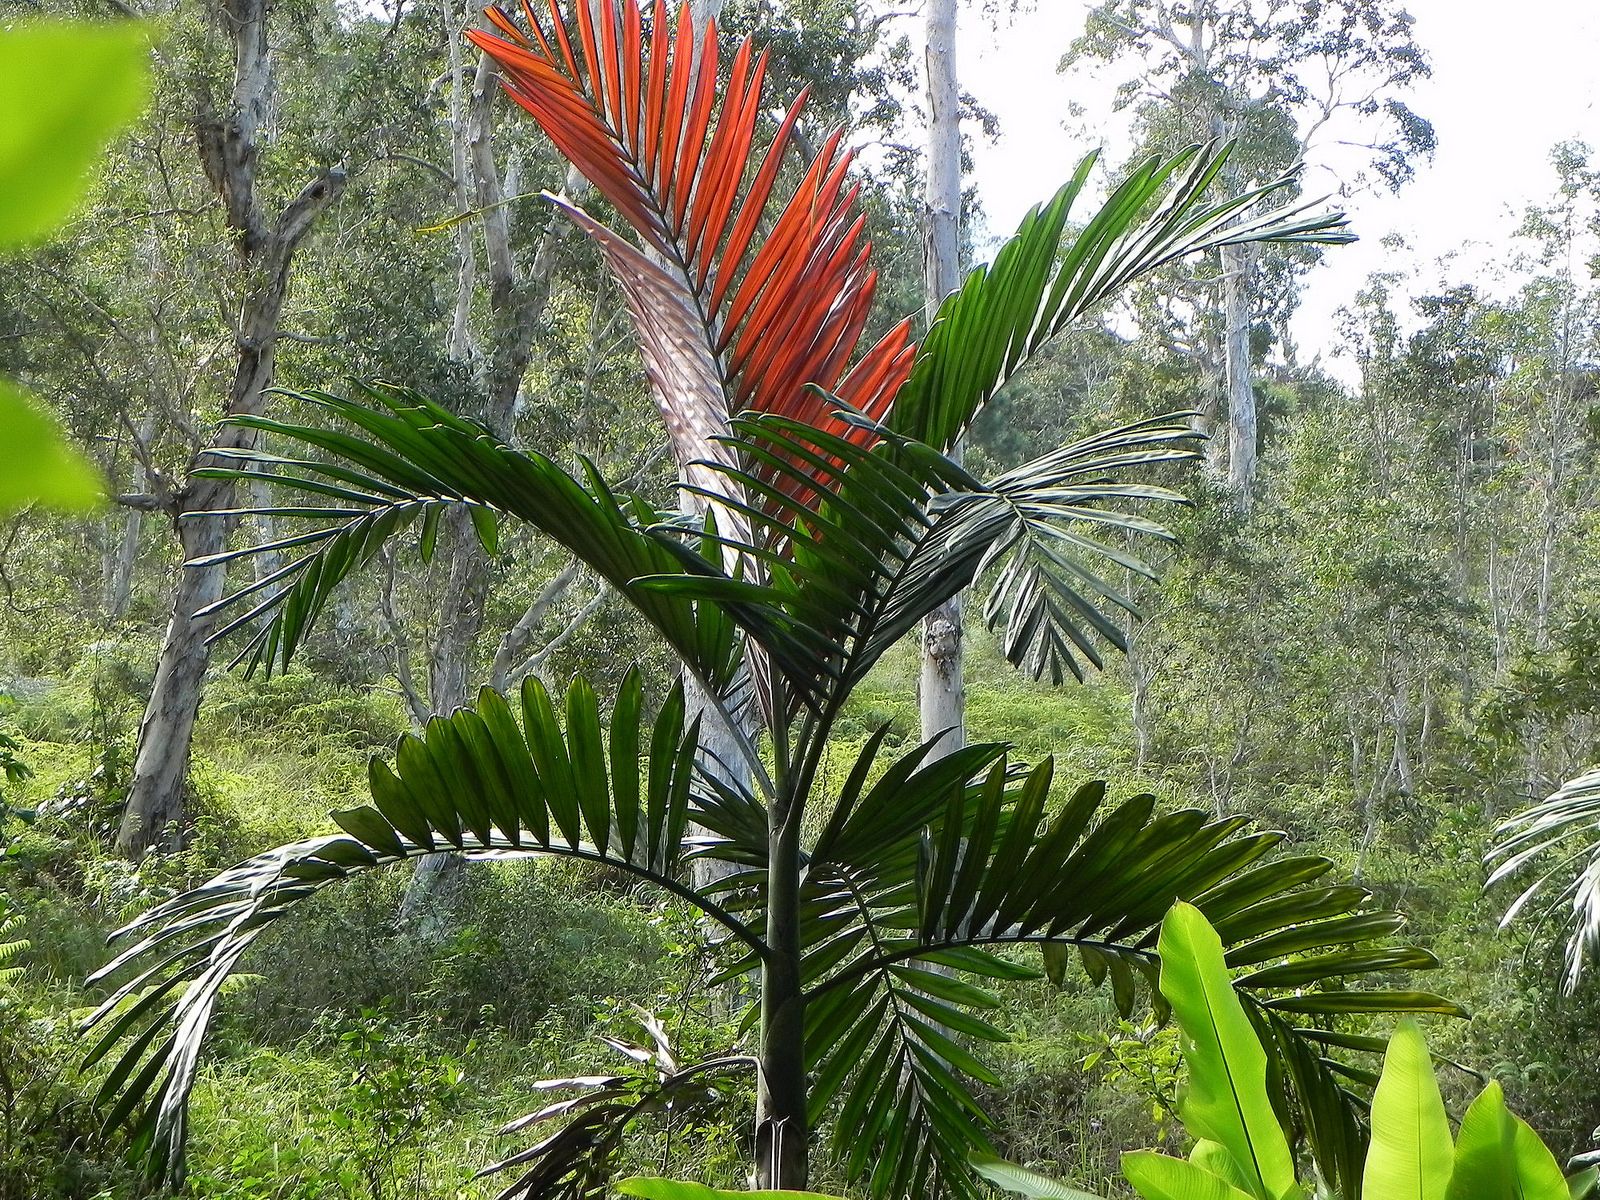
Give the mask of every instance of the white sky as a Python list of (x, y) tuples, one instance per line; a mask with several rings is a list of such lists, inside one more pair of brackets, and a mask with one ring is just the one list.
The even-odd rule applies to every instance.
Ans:
[[(1548, 152), (1557, 141), (1578, 137), (1600, 151), (1600, 0), (1406, 0), (1416, 20), (1416, 39), (1430, 56), (1434, 74), (1406, 99), (1435, 126), (1437, 154), (1398, 195), (1365, 193), (1344, 202), (1361, 242), (1328, 250), (1327, 262), (1311, 274), (1293, 331), (1303, 361), (1335, 351), (1334, 312), (1348, 303), (1371, 271), (1411, 268), (1422, 281), (1473, 279), (1502, 253), (1525, 205), (1551, 195), (1556, 183)], [(1058, 58), (1083, 27), (1087, 0), (1037, 0), (1037, 7), (1005, 28), (989, 29), (974, 8), (963, 8), (958, 67), (964, 88), (1001, 118), (1001, 139), (975, 146), (976, 181), (994, 234), (1010, 232), (1027, 208), (1059, 187), (1081, 155), (1096, 146), (1081, 130), (1100, 130), (1107, 157), (1117, 162), (1127, 154), (1126, 120), (1109, 116), (1114, 74), (1095, 82), (1078, 67), (1070, 77), (1055, 74)], [(1401, 233), (1411, 250), (1397, 255), (1379, 243), (1389, 233)], [(1081, 122), (1066, 115), (1073, 100), (1089, 110)], [(1326, 365), (1345, 376), (1349, 366), (1332, 359)], [(1454, 257), (1441, 273), (1438, 260)]]

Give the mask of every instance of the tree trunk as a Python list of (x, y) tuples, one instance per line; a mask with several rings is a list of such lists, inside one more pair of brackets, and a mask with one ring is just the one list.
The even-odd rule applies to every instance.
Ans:
[[(118, 852), (133, 858), (154, 847), (169, 851), (179, 849), (185, 808), (184, 789), (192, 732), (196, 720), (210, 658), (206, 625), (191, 614), (221, 598), (225, 573), (221, 568), (182, 569), (149, 701), (139, 729), (132, 784), (116, 842)], [(223, 551), (229, 528), (223, 520), (178, 521), (177, 533), (185, 561)]]
[(1242, 511), (1250, 511), (1257, 470), (1258, 427), (1256, 397), (1253, 384), (1251, 359), (1250, 256), (1246, 246), (1226, 246), (1221, 249), (1224, 289), (1225, 359), (1228, 423), (1228, 478), (1230, 491)]
[[(511, 243), (510, 217), (491, 140), (499, 76), (491, 58), (480, 56), (467, 105), (456, 104), (453, 116), (453, 161), (459, 199), (470, 195), (478, 210), (489, 285), (490, 328), (486, 347), (475, 345), (466, 322), (477, 272), (471, 237), (459, 238), (458, 296), (450, 337), (450, 353), (471, 359), (485, 397), (481, 410), (472, 414), (502, 438), (510, 435), (521, 385), (531, 356), (534, 332), (551, 292), (556, 251), (568, 223), (555, 217), (541, 239), (529, 271), (520, 274)], [(453, 511), (445, 523), (443, 544), (450, 559), (440, 623), (430, 657), (429, 703), (434, 714), (445, 715), (465, 705), (471, 694), (472, 652), (482, 634), (490, 582), (490, 562), (464, 511)], [(400, 908), (401, 921), (423, 920), (425, 934), (442, 932), (464, 865), (459, 856), (448, 852), (427, 855), (419, 861)], [(458, 44), (450, 5), (446, 5), (446, 42), (455, 78), (460, 79)], [(581, 178), (569, 169), (567, 191), (581, 187)]]
[(131, 599), (132, 582), (143, 525), (143, 511), (130, 506), (121, 515), (121, 527), (116, 537), (106, 581), (106, 606), (108, 616), (115, 621), (124, 617)]
[[(105, 596), (107, 615), (113, 622), (124, 617), (131, 599), (133, 576), (137, 561), (146, 506), (130, 503), (124, 510), (114, 549), (108, 547)], [(143, 414), (136, 429), (128, 426), (134, 442), (136, 456), (143, 467), (142, 484), (151, 495), (159, 497), (161, 493), (160, 481), (152, 478), (149, 472), (147, 450), (156, 433), (156, 413), (153, 409)]]
[[(271, 223), (257, 189), (258, 134), (270, 88), (271, 64), (267, 36), (268, 0), (224, 0), (222, 24), (233, 38), (236, 70), (227, 118), (202, 117), (196, 131), (201, 164), (223, 204), (241, 262), (245, 293), (235, 337), (236, 367), (226, 409), (228, 416), (257, 415), (273, 379), (280, 312), (288, 291), (293, 256), (317, 218), (345, 189), (345, 172), (333, 167), (308, 184)], [(206, 642), (211, 622), (195, 618), (195, 610), (221, 597), (226, 570), (220, 563), (184, 568), (158, 663), (156, 678), (140, 729), (128, 799), (115, 844), (120, 854), (138, 857), (183, 818), (183, 779), (211, 652)], [(193, 478), (193, 469), (204, 462), (198, 454), (172, 507), (186, 561), (221, 552), (233, 522), (203, 515), (232, 507), (235, 489), (230, 481)], [(228, 426), (217, 439), (218, 449), (249, 449), (256, 443), (254, 431)]]
[(808, 1181), (807, 1153), (808, 1145), (804, 1012), (799, 931), (800, 841), (799, 821), (789, 821), (789, 804), (774, 800), (769, 823), (769, 873), (766, 941), (770, 949), (762, 968), (760, 1067), (757, 1101), (756, 1154), (757, 1187), (761, 1189), (804, 1190)]
[[(925, 310), (930, 324), (941, 301), (959, 286), (961, 196), (959, 106), (955, 52), (956, 0), (927, 0), (925, 61), (929, 104), (928, 167), (925, 222)], [(961, 599), (957, 596), (928, 616), (923, 622), (920, 685), (921, 728), (924, 740), (943, 734), (936, 754), (949, 754), (965, 745), (965, 701)], [(952, 453), (960, 460), (959, 444)]]

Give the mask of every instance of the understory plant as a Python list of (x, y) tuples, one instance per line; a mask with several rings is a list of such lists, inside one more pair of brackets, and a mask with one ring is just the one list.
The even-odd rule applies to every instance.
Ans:
[[(853, 691), (889, 648), (956, 592), (980, 583), (1007, 656), (1035, 676), (1079, 674), (1123, 642), (1124, 573), (1150, 575), (1134, 544), (1166, 532), (1139, 509), (1180, 498), (1153, 480), (1193, 459), (1189, 414), (1153, 417), (1059, 447), (992, 479), (974, 476), (949, 454), (987, 401), (1050, 339), (1159, 265), (1235, 243), (1344, 241), (1339, 215), (1270, 206), (1292, 180), (1219, 201), (1206, 199), (1231, 149), (1201, 146), (1140, 164), (1081, 225), (1069, 219), (1091, 178), (1093, 158), (948, 300), (919, 344), (904, 320), (867, 345), (875, 279), (842, 137), (800, 138), (801, 101), (769, 122), (761, 56), (747, 43), (721, 64), (714, 30), (625, 0), (515, 21), (491, 9), (496, 32), (467, 35), (498, 64), (506, 88), (590, 182), (627, 234), (560, 197), (549, 201), (593, 240), (625, 295), (648, 383), (678, 456), (685, 504), (615, 488), (592, 463), (512, 446), (414, 391), (386, 383), (298, 395), (302, 419), (236, 418), (264, 436), (266, 449), (228, 452), (211, 475), (275, 479), (290, 499), (268, 511), (291, 535), (223, 557), (283, 553), (282, 565), (221, 602), (253, 668), (285, 668), (339, 585), (407, 529), (429, 555), (445, 514), (464, 510), (492, 553), (503, 522), (518, 522), (559, 543), (625, 599), (676, 656), (691, 687), (653, 688), (634, 670), (605, 701), (581, 675), (559, 697), (532, 676), (515, 696), (489, 690), (370, 765), (371, 803), (334, 816), (342, 832), (271, 849), (148, 911), (120, 933), (125, 948), (99, 973), (114, 989), (88, 1024), (106, 1120), (128, 1128), (155, 1178), (182, 1179), (188, 1098), (219, 994), (256, 937), (319, 890), (359, 873), (432, 854), (559, 855), (609, 865), (692, 904), (720, 938), (721, 979), (751, 979), (750, 1045), (712, 1060), (755, 1075), (754, 1176), (762, 1188), (804, 1188), (813, 1151), (823, 1147), (841, 1175), (875, 1197), (979, 1192), (967, 1154), (990, 1146), (977, 1087), (995, 1081), (981, 1047), (1003, 1040), (984, 981), (1034, 975), (1026, 949), (1075, 956), (1127, 1013), (1160, 970), (1159, 921), (1176, 899), (1192, 902), (1216, 927), (1240, 976), (1230, 984), (1264, 1033), (1278, 1102), (1329, 1178), (1354, 1190), (1363, 1147), (1363, 1108), (1334, 1052), (1373, 1044), (1333, 1028), (1340, 1013), (1460, 1011), (1440, 996), (1385, 986), (1396, 972), (1435, 966), (1431, 954), (1390, 940), (1403, 922), (1314, 856), (1273, 854), (1283, 835), (1093, 781), (1060, 787), (1051, 760), (1024, 764), (999, 743), (889, 751), (887, 726), (868, 737), (834, 787), (822, 784), (834, 726)], [(595, 1086), (541, 1120), (567, 1122), (505, 1161), (517, 1173), (503, 1195), (589, 1196), (605, 1183), (596, 1158), (614, 1145)], [(701, 726), (724, 725), (731, 747), (720, 760), (702, 750)], [(732, 868), (699, 885), (688, 869), (700, 857)]]
[[(1268, 1086), (1269, 1058), (1255, 1023), (1232, 986), (1221, 939), (1198, 909), (1179, 902), (1164, 920), (1159, 943), (1162, 962), (1159, 987), (1180, 1030), (1188, 1083), (1179, 1101), (1180, 1116), (1195, 1145), (1186, 1159), (1144, 1150), (1124, 1154), (1123, 1175), (1143, 1200), (1302, 1200), (1306, 1195), (1344, 1195), (1331, 1179), (1299, 1176), (1294, 1150)], [(1389, 1040), (1371, 1106), (1371, 1140), (1362, 1165), (1361, 1194), (1368, 1200), (1565, 1200), (1590, 1194), (1595, 1185), (1595, 1167), (1565, 1178), (1556, 1158), (1530, 1127), (1508, 1109), (1500, 1084), (1490, 1080), (1466, 1111), (1453, 1137), (1428, 1047), (1414, 1019), (1402, 1020)], [(1036, 1200), (1090, 1200), (1089, 1194), (1037, 1172), (988, 1156), (976, 1156), (975, 1169), (998, 1186)]]

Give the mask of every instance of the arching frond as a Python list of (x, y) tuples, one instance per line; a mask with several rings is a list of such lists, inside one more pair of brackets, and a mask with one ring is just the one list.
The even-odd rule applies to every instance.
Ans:
[(1496, 829), (1498, 840), (1484, 858), (1492, 870), (1485, 887), (1490, 888), (1523, 874), (1533, 874), (1532, 880), (1507, 908), (1500, 925), (1505, 929), (1537, 900), (1545, 901), (1535, 916), (1540, 925), (1554, 920), (1568, 930), (1563, 989), (1570, 994), (1577, 987), (1587, 966), (1600, 956), (1600, 769), (1592, 769), (1569, 781), (1543, 801), (1512, 816)]
[(626, 677), (606, 722), (591, 687), (579, 678), (566, 693), (563, 721), (542, 685), (530, 678), (521, 692), (519, 715), (498, 693), (485, 689), (477, 706), (431, 722), (423, 736), (402, 738), (392, 766), (375, 758), (370, 773), (373, 804), (334, 815), (344, 833), (297, 842), (257, 856), (152, 909), (112, 937), (130, 944), (92, 978), (123, 981), (84, 1023), (97, 1036), (86, 1061), (110, 1061), (97, 1098), (110, 1125), (130, 1124), (155, 1176), (175, 1184), (182, 1180), (188, 1099), (217, 1000), (246, 950), (260, 934), (320, 889), (359, 872), (445, 850), (501, 856), (556, 854), (606, 863), (645, 879), (696, 905), (753, 948), (761, 942), (740, 919), (683, 885), (678, 875), (694, 810), (698, 721), (686, 721), (682, 689), (673, 689), (652, 723), (644, 717), (641, 679), (635, 670)]
[(1191, 146), (1170, 157), (1153, 156), (1140, 163), (1078, 231), (1068, 221), (1098, 158), (1091, 153), (1051, 201), (1030, 211), (990, 264), (977, 268), (941, 306), (918, 351), (909, 379), (896, 398), (889, 424), (898, 432), (942, 450), (952, 448), (995, 392), (1043, 345), (1140, 278), (1173, 261), (1225, 245), (1258, 242), (1340, 243), (1353, 240), (1343, 214), (1308, 204), (1274, 208), (1268, 204), (1293, 184), (1295, 173), (1235, 197), (1210, 202), (1206, 197), (1233, 150), (1233, 142)]
[[(235, 550), (205, 561), (227, 561), (269, 551), (298, 553), (286, 566), (226, 597), (203, 614), (242, 609), (212, 634), (214, 640), (246, 628), (253, 634), (236, 660), (269, 670), (287, 665), (335, 589), (395, 535), (416, 525), (422, 554), (428, 556), (444, 509), (466, 507), (488, 545), (501, 518), (521, 520), (569, 549), (638, 609), (693, 671), (720, 688), (733, 678), (739, 655), (735, 624), (725, 611), (633, 586), (639, 576), (680, 572), (682, 553), (667, 549), (646, 531), (663, 515), (639, 497), (615, 495), (592, 463), (580, 459), (581, 481), (544, 455), (509, 448), (482, 427), (403, 387), (358, 384), (359, 401), (323, 392), (285, 393), (342, 423), (344, 428), (255, 417), (233, 419), (305, 450), (297, 454), (233, 451), (216, 455), (233, 466), (204, 468), (200, 475), (258, 479), (265, 468), (277, 487), (304, 498), (301, 503), (268, 510), (279, 517), (313, 522), (312, 528), (264, 545)], [(753, 629), (764, 626), (758, 614), (743, 618)]]
[[(1438, 965), (1427, 951), (1390, 941), (1404, 922), (1398, 914), (1372, 909), (1365, 889), (1323, 883), (1333, 864), (1317, 856), (1273, 857), (1283, 835), (1251, 830), (1245, 817), (1217, 819), (1195, 809), (1161, 813), (1147, 794), (1107, 807), (1105, 784), (1087, 784), (1047, 819), (1051, 764), (1019, 773), (999, 747), (968, 747), (959, 765), (943, 773), (918, 750), (887, 766), (879, 786), (861, 787), (879, 746), (868, 745), (808, 863), (804, 934), (814, 1109), (834, 1112), (837, 1151), (849, 1175), (883, 1197), (932, 1179), (960, 1194), (973, 1194), (966, 1149), (985, 1146), (984, 1125), (971, 1088), (990, 1079), (979, 1050), (998, 1035), (982, 1014), (994, 1001), (971, 977), (1014, 977), (1019, 966), (987, 951), (1007, 945), (1041, 944), (1052, 975), (1063, 968), (1062, 954), (1074, 952), (1093, 981), (1109, 984), (1118, 1010), (1130, 1015), (1142, 991), (1156, 1004), (1159, 923), (1176, 899), (1191, 902), (1215, 924), (1227, 949), (1235, 986), (1271, 1052), (1274, 1101), (1306, 1139), (1326, 1178), (1348, 1185), (1359, 1179), (1369, 1073), (1334, 1056), (1334, 1049), (1381, 1050), (1381, 1041), (1341, 1032), (1334, 1023), (1341, 1014), (1432, 1012), (1462, 1015), (1458, 1006), (1434, 994), (1386, 986), (1394, 974)], [(930, 958), (958, 968), (970, 978), (938, 977), (917, 965)]]

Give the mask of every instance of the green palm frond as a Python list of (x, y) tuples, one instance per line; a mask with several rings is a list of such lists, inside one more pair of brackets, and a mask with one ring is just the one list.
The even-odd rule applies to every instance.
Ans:
[(1020, 774), (997, 747), (970, 747), (964, 768), (977, 768), (969, 779), (934, 774), (915, 751), (910, 772), (890, 764), (887, 787), (869, 789), (825, 830), (810, 860), (804, 941), (815, 1105), (840, 1104), (835, 1127), (847, 1175), (879, 1196), (904, 1193), (905, 1184), (934, 1177), (960, 1194), (975, 1194), (964, 1149), (987, 1144), (972, 1088), (990, 1078), (974, 1049), (994, 1032), (980, 1014), (992, 1002), (977, 984), (922, 972), (916, 961), (942, 958), (974, 976), (1005, 977), (1018, 969), (985, 949), (1024, 942), (1076, 953), (1092, 980), (1110, 984), (1118, 1011), (1130, 1015), (1141, 992), (1155, 993), (1159, 921), (1176, 899), (1191, 902), (1217, 926), (1242, 1000), (1275, 1053), (1274, 1100), (1297, 1120), (1328, 1179), (1359, 1179), (1368, 1074), (1333, 1057), (1332, 1049), (1382, 1050), (1330, 1026), (1342, 1013), (1462, 1013), (1458, 1006), (1432, 993), (1384, 988), (1391, 973), (1437, 966), (1428, 952), (1388, 941), (1404, 922), (1396, 913), (1372, 909), (1363, 888), (1320, 884), (1333, 865), (1320, 857), (1270, 857), (1283, 835), (1250, 829), (1246, 817), (1216, 819), (1196, 809), (1159, 813), (1152, 796), (1135, 796), (1108, 808), (1104, 784), (1085, 785), (1045, 822), (1052, 772), (1048, 762)]
[(1506, 910), (1500, 925), (1505, 929), (1537, 900), (1547, 900), (1534, 916), (1538, 927), (1555, 920), (1566, 926), (1568, 936), (1563, 988), (1570, 995), (1581, 980), (1586, 966), (1600, 956), (1600, 769), (1592, 769), (1569, 781), (1543, 801), (1512, 816), (1496, 829), (1498, 840), (1484, 858), (1492, 870), (1484, 887), (1491, 888), (1528, 870), (1535, 875)]
[[(320, 392), (290, 394), (355, 431), (253, 417), (232, 419), (277, 439), (305, 447), (318, 457), (238, 451), (214, 452), (237, 466), (207, 468), (200, 474), (239, 479), (269, 467), (277, 487), (308, 497), (305, 502), (260, 511), (315, 523), (311, 530), (203, 560), (217, 563), (271, 551), (300, 554), (276, 572), (230, 595), (201, 615), (249, 606), (212, 635), (219, 639), (248, 626), (256, 631), (237, 658), (255, 667), (286, 666), (333, 592), (356, 568), (370, 560), (387, 540), (416, 523), (423, 556), (430, 555), (441, 515), (447, 507), (466, 507), (485, 545), (492, 549), (500, 517), (520, 519), (569, 549), (634, 605), (696, 673), (719, 689), (730, 680), (739, 660), (734, 624), (719, 610), (632, 586), (638, 576), (680, 572), (679, 556), (644, 531), (663, 515), (637, 496), (615, 496), (593, 464), (581, 459), (581, 481), (541, 454), (512, 449), (475, 424), (410, 390), (386, 384), (358, 385), (359, 401)], [(742, 619), (752, 628), (764, 628), (759, 614), (745, 613)], [(208, 519), (239, 514), (210, 513)]]
[(1139, 164), (1078, 232), (1069, 232), (1069, 212), (1084, 190), (1098, 156), (1091, 153), (1049, 204), (1032, 209), (990, 265), (977, 268), (941, 306), (887, 421), (895, 431), (945, 451), (954, 445), (991, 397), (1042, 345), (1142, 276), (1180, 258), (1228, 245), (1256, 242), (1340, 243), (1353, 240), (1342, 213), (1319, 211), (1315, 203), (1272, 209), (1266, 203), (1293, 186), (1295, 172), (1223, 202), (1207, 203), (1205, 197), (1233, 151), (1234, 143), (1194, 145), (1168, 158), (1153, 156)]
[(591, 687), (579, 678), (566, 693), (563, 722), (542, 685), (530, 677), (520, 694), (520, 718), (500, 695), (486, 688), (477, 706), (431, 722), (423, 736), (401, 739), (393, 767), (375, 758), (370, 773), (373, 804), (334, 815), (344, 833), (282, 846), (224, 871), (200, 887), (157, 906), (113, 936), (131, 944), (93, 977), (124, 980), (84, 1023), (98, 1035), (86, 1062), (111, 1062), (97, 1097), (111, 1126), (129, 1122), (162, 1179), (181, 1181), (188, 1095), (194, 1084), (199, 1052), (222, 987), (255, 937), (315, 892), (350, 875), (445, 849), (502, 856), (558, 854), (601, 862), (637, 875), (696, 905), (752, 947), (761, 943), (747, 925), (680, 882), (686, 830), (694, 814), (698, 721), (687, 721), (681, 687), (670, 692), (653, 722), (645, 719), (639, 673), (630, 670), (606, 722)]
[(0, 896), (0, 986), (10, 985), (23, 974), (24, 967), (6, 965), (27, 952), (31, 947), (31, 940), (15, 937), (24, 924), (22, 915), (9, 913), (3, 896)]
[[(1096, 639), (1123, 645), (1123, 635), (1104, 607), (1134, 611), (1132, 604), (1085, 564), (1097, 558), (1149, 577), (1152, 569), (1092, 531), (1139, 536), (1169, 537), (1161, 525), (1123, 509), (1128, 504), (1181, 501), (1174, 491), (1126, 481), (1128, 474), (1192, 458), (1196, 434), (1184, 413), (1134, 423), (1080, 440), (984, 483), (930, 447), (876, 425), (877, 443), (865, 447), (787, 418), (746, 415), (731, 422), (732, 439), (743, 455), (761, 458), (775, 483), (722, 463), (706, 464), (767, 505), (749, 504), (750, 544), (723, 539), (728, 550), (760, 559), (760, 572), (733, 579), (686, 546), (680, 573), (637, 581), (639, 586), (729, 607), (736, 621), (746, 612), (763, 623), (747, 632), (783, 661), (804, 663), (802, 675), (788, 677), (798, 701), (837, 705), (892, 645), (931, 611), (994, 565), (998, 577), (988, 605), (993, 621), (1007, 625), (1007, 655), (1036, 674), (1081, 673), (1080, 657), (1099, 666)], [(815, 504), (795, 498), (803, 488), (821, 496)], [(787, 645), (765, 642), (775, 632)]]

